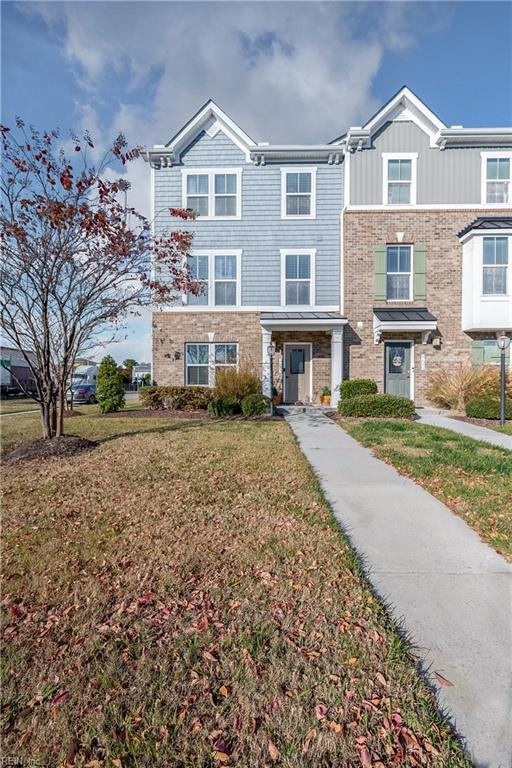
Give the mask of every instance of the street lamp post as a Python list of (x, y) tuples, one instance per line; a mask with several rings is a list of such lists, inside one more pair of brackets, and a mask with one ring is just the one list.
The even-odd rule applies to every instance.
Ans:
[(272, 417), (274, 414), (273, 389), (273, 359), (276, 351), (276, 347), (275, 343), (270, 343), (267, 348), (267, 351), (269, 359), (269, 365), (270, 387), (270, 413)]
[(500, 355), (500, 425), (505, 426), (506, 408), (506, 359), (505, 361), (506, 351), (510, 344), (510, 338), (503, 333), (497, 338), (497, 344), (501, 354)]

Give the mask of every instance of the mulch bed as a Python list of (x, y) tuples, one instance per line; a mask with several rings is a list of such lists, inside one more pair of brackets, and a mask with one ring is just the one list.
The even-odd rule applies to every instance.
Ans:
[(26, 443), (13, 450), (4, 456), (3, 461), (4, 464), (12, 464), (24, 461), (41, 460), (45, 460), (51, 458), (69, 458), (81, 453), (91, 450), (99, 444), (95, 441), (92, 441), (82, 437), (74, 436), (63, 436), (46, 440), (42, 438)]
[(449, 417), (459, 421), (470, 423), (478, 426), (485, 427), (492, 429), (496, 429), (500, 424), (499, 419), (484, 419), (476, 418), (460, 415), (450, 414)]
[(164, 409), (142, 409), (140, 410), (134, 410), (120, 411), (112, 413), (96, 414), (96, 418), (176, 418), (189, 419), (212, 418), (205, 410), (189, 411), (183, 411)]

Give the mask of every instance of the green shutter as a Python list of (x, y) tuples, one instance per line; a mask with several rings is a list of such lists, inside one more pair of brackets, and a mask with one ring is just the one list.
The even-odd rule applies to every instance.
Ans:
[(426, 299), (426, 246), (423, 244), (415, 244), (413, 251), (414, 255), (413, 278), (413, 288), (414, 300)]
[(375, 246), (374, 251), (374, 298), (377, 300), (386, 300), (387, 296), (387, 248), (385, 244), (380, 244)]
[(485, 360), (485, 346), (483, 340), (473, 340), (472, 345), (472, 363), (475, 365), (480, 365), (484, 364)]

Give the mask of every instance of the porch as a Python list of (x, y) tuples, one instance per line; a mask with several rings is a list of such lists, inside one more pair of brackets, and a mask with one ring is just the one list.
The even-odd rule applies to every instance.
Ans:
[[(300, 403), (306, 405), (320, 403), (323, 387), (329, 387), (331, 391), (331, 405), (335, 406), (339, 398), (339, 386), (342, 380), (343, 344), (343, 327), (347, 322), (346, 318), (334, 312), (273, 312), (260, 314), (262, 338), (262, 371), (263, 393), (270, 397), (273, 385), (281, 394), (283, 402), (289, 404)], [(275, 353), (271, 361), (270, 348), (275, 344)]]

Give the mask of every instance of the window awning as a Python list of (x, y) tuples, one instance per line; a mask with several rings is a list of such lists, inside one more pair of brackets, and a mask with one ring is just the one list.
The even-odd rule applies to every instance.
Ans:
[(425, 308), (407, 307), (386, 307), (384, 308), (374, 308), (374, 317), (373, 321), (374, 341), (377, 345), (380, 341), (382, 333), (393, 332), (422, 332), (422, 343), (426, 344), (429, 336), (431, 332), (437, 329), (437, 318)]
[(271, 330), (330, 330), (341, 327), (347, 324), (347, 319), (335, 312), (306, 312), (299, 311), (295, 312), (264, 312), (260, 313), (260, 323), (262, 327)]

